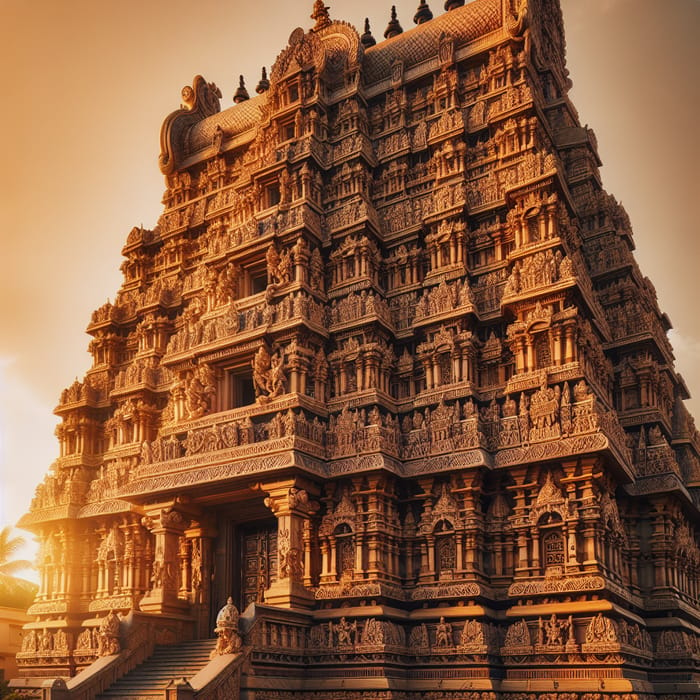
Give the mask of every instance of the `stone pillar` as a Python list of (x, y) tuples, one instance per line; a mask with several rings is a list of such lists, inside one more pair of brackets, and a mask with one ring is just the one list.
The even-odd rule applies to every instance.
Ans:
[[(455, 567), (457, 572), (462, 572), (465, 568), (464, 548), (465, 540), (465, 533), (461, 532), (457, 532), (455, 537), (456, 543), (456, 563)], [(466, 568), (471, 571), (473, 571), (474, 552), (473, 543), (473, 535), (466, 535), (467, 549), (467, 553), (466, 560), (468, 565)]]
[(434, 578), (436, 572), (435, 539), (431, 534), (426, 537), (427, 550), (428, 554), (428, 573), (431, 578)]
[(359, 353), (355, 361), (356, 383), (356, 390), (361, 391), (365, 388), (363, 380), (364, 375), (364, 371), (365, 357)]
[(305, 555), (304, 537), (305, 523), (319, 508), (319, 504), (310, 497), (308, 489), (312, 487), (295, 479), (260, 485), (262, 490), (269, 494), (264, 503), (277, 518), (278, 528), (277, 542), (278, 552), (278, 566), (277, 579), (264, 594), (266, 603), (283, 607), (311, 607), (314, 597), (304, 585), (304, 581), (309, 579), (311, 573), (304, 570), (308, 559)]
[(554, 365), (558, 366), (562, 364), (562, 348), (561, 344), (562, 328), (558, 325), (552, 327), (551, 331), (552, 357)]
[(212, 551), (212, 543), (217, 533), (213, 528), (204, 526), (200, 524), (195, 524), (196, 526), (184, 531), (191, 545), (189, 568), (190, 577), (188, 583), (189, 592), (194, 614), (197, 620), (198, 631), (201, 638), (209, 636), (209, 609), (211, 597)]
[(525, 371), (525, 364), (524, 341), (524, 337), (520, 337), (515, 340), (514, 345), (514, 351), (516, 367), (516, 373), (521, 373)]
[(363, 562), (363, 551), (365, 543), (365, 534), (362, 532), (357, 532), (355, 539), (355, 577), (360, 578), (364, 575)]
[(457, 383), (462, 381), (463, 377), (461, 374), (461, 358), (459, 352), (455, 352), (455, 353), (452, 357), (452, 371), (453, 375), (452, 379), (452, 383)]
[(432, 389), (434, 385), (433, 382), (433, 369), (432, 362), (430, 358), (424, 358), (423, 361), (425, 373), (426, 391)]
[(575, 357), (574, 352), (574, 329), (573, 325), (567, 325), (565, 328), (565, 353), (564, 362), (568, 364), (574, 361)]
[(526, 352), (526, 371), (530, 372), (534, 370), (534, 350), (532, 340), (529, 336), (526, 339), (526, 346), (525, 350)]
[(178, 598), (179, 588), (178, 566), (179, 560), (179, 538), (184, 535), (185, 528), (189, 525), (190, 519), (171, 505), (161, 506), (148, 511), (142, 522), (155, 537), (155, 551), (151, 574), (150, 589), (140, 603), (140, 607), (144, 612), (165, 614), (182, 612), (187, 609), (188, 603)]
[(535, 571), (539, 570), (540, 564), (540, 549), (539, 530), (537, 527), (533, 527), (531, 531), (532, 541), (532, 566)]
[(312, 553), (311, 549), (312, 541), (312, 532), (311, 521), (307, 519), (303, 524), (304, 561), (304, 570), (303, 585), (308, 588), (312, 586), (311, 565), (311, 559)]

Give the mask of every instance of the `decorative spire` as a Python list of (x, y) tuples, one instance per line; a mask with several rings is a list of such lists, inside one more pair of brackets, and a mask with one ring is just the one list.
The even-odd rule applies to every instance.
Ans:
[(371, 33), (369, 19), (365, 17), (364, 24), (364, 32), (361, 37), (360, 40), (363, 46), (366, 48), (376, 45), (376, 41)]
[(261, 94), (269, 89), (270, 83), (267, 77), (266, 68), (262, 66), (262, 71), (261, 78), (256, 87), (256, 93)]
[(331, 24), (331, 20), (328, 11), (329, 7), (324, 5), (323, 0), (315, 0), (313, 10), (311, 17), (316, 23), (312, 31), (318, 31)]
[(433, 18), (433, 14), (430, 9), (426, 1), (427, 0), (420, 0), (420, 3), (414, 16), (413, 20), (415, 24), (421, 24), (430, 20)]
[(239, 77), (239, 85), (237, 89), (234, 94), (233, 99), (234, 103), (238, 104), (249, 99), (249, 94), (245, 86), (244, 78), (241, 74)]
[(384, 33), (384, 38), (388, 39), (401, 34), (403, 30), (397, 18), (396, 8), (395, 5), (392, 5), (391, 12), (391, 18), (386, 29)]
[(455, 9), (459, 7), (464, 6), (466, 0), (446, 0), (444, 7), (445, 11), (449, 11)]

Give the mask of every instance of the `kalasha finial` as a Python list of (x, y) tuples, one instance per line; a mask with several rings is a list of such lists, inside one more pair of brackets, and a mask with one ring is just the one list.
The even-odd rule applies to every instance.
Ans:
[(420, 0), (420, 3), (414, 16), (413, 20), (415, 24), (421, 24), (430, 20), (433, 18), (433, 14), (430, 9), (426, 1), (427, 0)]
[(464, 6), (466, 0), (446, 0), (444, 7), (445, 11), (449, 11), (455, 9), (459, 7)]
[(316, 23), (312, 31), (317, 31), (331, 24), (331, 20), (328, 11), (329, 7), (324, 5), (323, 0), (315, 0), (313, 10), (311, 17)]
[(245, 86), (244, 78), (241, 74), (239, 77), (239, 85), (237, 89), (234, 94), (233, 99), (234, 103), (238, 104), (249, 99), (249, 94)]
[(376, 41), (371, 33), (369, 19), (365, 17), (364, 24), (364, 32), (360, 39), (362, 45), (366, 48), (376, 45)]
[(384, 38), (388, 39), (401, 34), (403, 30), (397, 18), (396, 8), (395, 5), (392, 5), (391, 12), (391, 18), (388, 24), (387, 28), (384, 33)]
[(269, 89), (270, 83), (267, 77), (266, 68), (262, 66), (261, 78), (256, 87), (256, 93), (261, 94)]

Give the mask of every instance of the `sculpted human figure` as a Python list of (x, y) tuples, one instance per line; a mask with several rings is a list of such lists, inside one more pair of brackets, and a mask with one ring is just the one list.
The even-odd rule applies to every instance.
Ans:
[(279, 350), (270, 357), (270, 366), (268, 392), (271, 397), (275, 397), (285, 392), (286, 386), (286, 378), (283, 367), (284, 361), (282, 352)]
[(446, 622), (444, 616), (442, 616), (436, 628), (436, 637), (435, 646), (437, 647), (446, 648), (452, 646), (452, 629), (450, 624)]
[(98, 632), (98, 653), (99, 657), (117, 654), (120, 652), (119, 631), (120, 620), (118, 615), (111, 609), (109, 614), (101, 621)]
[(550, 646), (555, 646), (563, 644), (562, 637), (562, 628), (565, 623), (559, 622), (555, 614), (553, 613), (548, 621), (544, 625), (544, 629), (546, 636), (546, 644)]
[(277, 269), (277, 275), (279, 283), (286, 283), (290, 281), (291, 275), (291, 265), (292, 261), (289, 251), (284, 249), (279, 257)]
[(263, 344), (258, 350), (253, 360), (253, 381), (256, 393), (259, 398), (266, 396), (270, 373), (270, 356)]
[(201, 365), (195, 372), (187, 385), (185, 390), (187, 400), (188, 418), (192, 419), (200, 417), (204, 415), (209, 411), (211, 398), (215, 392), (215, 388), (213, 374), (210, 368), (206, 365)]
[(280, 256), (273, 242), (268, 248), (266, 254), (266, 259), (268, 279), (271, 282), (279, 282), (279, 272)]
[(52, 647), (52, 638), (51, 634), (48, 629), (44, 628), (41, 633), (39, 637), (39, 641), (38, 645), (39, 647), (39, 651), (45, 652), (46, 651), (50, 651)]
[(38, 648), (38, 642), (37, 635), (35, 630), (31, 629), (27, 634), (24, 639), (22, 643), (22, 652), (36, 652)]
[(353, 623), (349, 623), (343, 615), (340, 620), (334, 627), (337, 637), (337, 642), (339, 646), (352, 646), (354, 642), (354, 638), (357, 630), (357, 624), (354, 620)]

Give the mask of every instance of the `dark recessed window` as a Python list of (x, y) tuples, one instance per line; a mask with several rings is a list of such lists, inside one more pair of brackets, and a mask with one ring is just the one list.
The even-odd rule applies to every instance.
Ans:
[(280, 200), (280, 189), (278, 185), (272, 185), (267, 187), (267, 206), (270, 207), (274, 206), (278, 204)]
[(243, 370), (232, 371), (229, 376), (230, 402), (232, 408), (240, 407), (253, 404), (255, 401), (255, 394), (252, 377), (252, 370)]
[(264, 291), (267, 287), (267, 275), (266, 271), (263, 271), (259, 273), (251, 273), (250, 283), (251, 289), (251, 294), (256, 294)]

